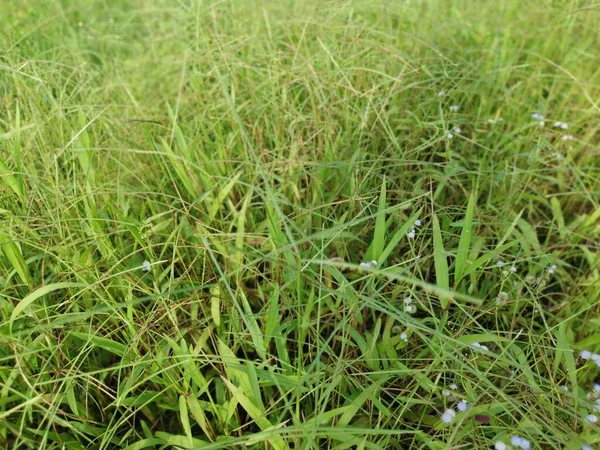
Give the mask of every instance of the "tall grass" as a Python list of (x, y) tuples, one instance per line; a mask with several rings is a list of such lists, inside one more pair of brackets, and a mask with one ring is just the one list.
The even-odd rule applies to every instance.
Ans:
[(9, 0), (0, 6), (0, 437), (5, 448), (58, 449), (227, 448), (276, 449), (478, 449), (507, 446), (555, 449), (599, 445), (599, 368), (592, 354), (599, 352), (600, 130), (599, 5), (588, 1), (331, 1), (140, 1)]

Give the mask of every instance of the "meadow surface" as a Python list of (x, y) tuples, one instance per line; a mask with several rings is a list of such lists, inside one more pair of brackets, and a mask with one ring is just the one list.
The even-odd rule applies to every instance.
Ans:
[(5, 0), (0, 5), (0, 447), (8, 449), (337, 449), (600, 449), (600, 4), (590, 0), (269, 1), (265, 0)]

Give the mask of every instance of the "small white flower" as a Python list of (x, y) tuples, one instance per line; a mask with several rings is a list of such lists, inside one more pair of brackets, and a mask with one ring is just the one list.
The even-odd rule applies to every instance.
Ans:
[(590, 414), (586, 416), (586, 421), (592, 424), (594, 424), (598, 421), (598, 417), (596, 415)]
[(582, 446), (582, 450), (593, 450), (591, 446), (584, 444)]
[(560, 128), (564, 130), (568, 129), (569, 128), (568, 124), (567, 124), (563, 122), (557, 121), (552, 125), (556, 128)]
[(496, 303), (499, 305), (501, 305), (508, 301), (509, 297), (507, 293), (503, 291), (499, 292), (496, 298)]
[(481, 350), (487, 351), (489, 350), (487, 346), (483, 345), (478, 342), (473, 342), (471, 345), (473, 348)]
[(450, 132), (448, 132), (446, 136), (448, 140), (449, 140), (453, 139), (454, 135)]
[(600, 384), (594, 384), (593, 386), (593, 390), (597, 393), (600, 394)]
[(501, 260), (499, 260), (496, 262), (496, 266), (499, 267), (503, 267), (505, 264), (505, 262)]
[(568, 386), (564, 385), (562, 385), (558, 387), (565, 392), (569, 392)]
[(507, 276), (509, 273), (508, 271), (504, 270), (503, 269), (502, 274), (503, 276)]
[(565, 135), (560, 138), (564, 141), (571, 141), (575, 138), (571, 135)]
[(407, 305), (412, 303), (412, 299), (411, 297), (407, 297), (403, 300), (406, 305), (407, 303)]
[(143, 264), (142, 265), (142, 270), (145, 272), (150, 272), (152, 269), (150, 262), (148, 260), (144, 260)]
[(417, 219), (414, 224), (417, 227), (421, 227), (422, 223), (421, 220)]
[(409, 304), (407, 305), (405, 305), (404, 310), (405, 313), (410, 314), (414, 314), (416, 311), (416, 306)]
[(597, 399), (595, 403), (594, 408), (595, 409), (599, 411), (600, 411), (600, 399)]
[(450, 110), (456, 112), (459, 110), (459, 106), (457, 105), (453, 105), (449, 107)]
[(416, 232), (414, 228), (413, 228), (407, 235), (409, 239), (414, 239), (416, 235)]
[(507, 450), (508, 447), (507, 446), (504, 442), (500, 441), (497, 441), (494, 446), (495, 450)]
[(494, 124), (495, 122), (495, 120), (493, 119), (489, 119), (486, 121), (490, 124)]
[(460, 134), (462, 133), (462, 129), (459, 127), (457, 126), (453, 128), (453, 130), (456, 134)]
[(541, 121), (545, 118), (542, 115), (536, 112), (531, 114), (531, 118), (538, 121)]
[(544, 127), (545, 126), (545, 122), (543, 121), (539, 121), (538, 124), (540, 127)]
[(445, 95), (446, 94), (446, 90), (440, 90), (437, 95), (439, 97), (441, 97)]
[(600, 367), (600, 355), (598, 354), (593, 354), (591, 358), (598, 367)]
[(448, 409), (442, 414), (441, 419), (443, 422), (448, 424), (452, 422), (456, 414), (456, 412), (452, 409)]
[(445, 389), (441, 391), (442, 395), (446, 397), (447, 397), (451, 396), (451, 392)]
[(451, 387), (449, 388), (455, 391), (458, 390), (458, 386), (457, 385), (453, 383), (454, 384), (452, 384), (448, 387)]
[(513, 265), (514, 266), (511, 266), (510, 270), (512, 273), (516, 273), (517, 271), (517, 267)]
[(458, 402), (456, 406), (459, 411), (462, 412), (466, 411), (468, 408), (468, 403), (464, 400), (462, 400)]
[(592, 356), (592, 354), (590, 351), (586, 350), (582, 350), (580, 353), (580, 357), (585, 360), (589, 360)]
[(377, 261), (376, 260), (372, 260), (368, 262), (361, 262), (359, 266), (363, 268), (371, 269), (377, 265)]
[(403, 332), (402, 334), (401, 332), (400, 339), (406, 342), (408, 342), (408, 336), (406, 332)]

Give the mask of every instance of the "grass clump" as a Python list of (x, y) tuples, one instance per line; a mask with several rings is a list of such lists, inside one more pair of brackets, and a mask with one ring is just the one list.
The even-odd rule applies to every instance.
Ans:
[(0, 439), (5, 448), (60, 449), (224, 448), (295, 449), (596, 448), (599, 442), (600, 357), (598, 243), (600, 239), (598, 124), (600, 90), (598, 5), (585, 1), (524, 3), (514, 0), (479, 5), (473, 2), (352, 0), (347, 2), (151, 1), (88, 2), (24, 0), (3, 3), (0, 72)]

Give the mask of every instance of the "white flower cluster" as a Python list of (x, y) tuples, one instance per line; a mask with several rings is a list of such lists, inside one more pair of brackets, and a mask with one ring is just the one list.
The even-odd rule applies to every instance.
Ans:
[(544, 117), (539, 113), (536, 112), (531, 114), (531, 118), (539, 123), (537, 124), (542, 127), (545, 126)]
[(473, 342), (470, 346), (478, 350), (489, 351), (489, 349), (487, 346), (483, 345), (478, 342)]
[(568, 124), (564, 122), (557, 121), (552, 125), (556, 128), (560, 128), (564, 130), (568, 129), (569, 128)]
[(410, 297), (406, 297), (404, 300), (404, 312), (408, 314), (413, 314), (415, 313), (417, 309), (415, 305), (412, 304), (412, 298)]
[(410, 239), (414, 239), (416, 235), (416, 228), (420, 227), (422, 224), (422, 222), (418, 219), (417, 219), (414, 224), (409, 233), (407, 233), (408, 238)]
[(378, 264), (377, 260), (370, 260), (372, 261), (365, 262), (361, 262), (359, 266), (362, 268), (370, 269), (374, 267)]
[(583, 350), (582, 352), (581, 350), (580, 357), (584, 360), (592, 360), (599, 368), (600, 366), (600, 354), (598, 354), (591, 352), (587, 350)]

